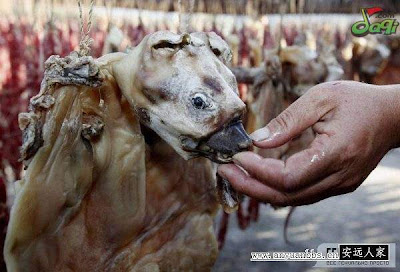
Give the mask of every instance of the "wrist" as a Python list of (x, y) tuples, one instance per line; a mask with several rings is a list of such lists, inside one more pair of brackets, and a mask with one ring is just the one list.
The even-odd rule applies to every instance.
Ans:
[(400, 85), (387, 85), (385, 86), (380, 86), (381, 90), (378, 90), (382, 96), (382, 116), (381, 121), (386, 128), (384, 131), (388, 133), (387, 137), (390, 149), (393, 148), (400, 147)]

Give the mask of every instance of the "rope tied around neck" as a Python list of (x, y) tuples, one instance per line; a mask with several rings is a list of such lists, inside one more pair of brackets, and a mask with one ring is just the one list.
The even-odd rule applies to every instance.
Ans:
[(78, 52), (80, 56), (85, 56), (89, 55), (91, 49), (90, 47), (93, 42), (93, 40), (89, 35), (92, 25), (93, 16), (93, 12), (94, 0), (91, 0), (90, 5), (88, 22), (86, 28), (86, 32), (85, 34), (84, 27), (84, 21), (82, 7), (81, 0), (77, 0), (78, 5), (79, 9), (80, 25), (80, 31), (81, 39), (79, 45), (79, 50)]

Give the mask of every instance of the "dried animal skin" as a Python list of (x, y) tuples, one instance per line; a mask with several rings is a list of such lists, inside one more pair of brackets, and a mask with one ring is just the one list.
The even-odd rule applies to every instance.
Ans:
[(72, 52), (68, 57), (62, 58), (56, 55), (51, 56), (45, 63), (45, 70), (44, 79), (42, 83), (46, 85), (41, 87), (41, 89), (45, 89), (49, 86), (53, 84), (58, 83), (64, 85), (79, 85), (95, 87), (100, 87), (103, 78), (99, 74), (99, 67), (95, 65), (92, 57), (88, 56), (79, 57), (77, 52)]
[(101, 118), (95, 115), (85, 114), (83, 115), (82, 126), (82, 137), (83, 137), (88, 140), (92, 140), (97, 137), (101, 135), (102, 132), (104, 127), (104, 123)]
[[(252, 132), (266, 125), (270, 121), (278, 115), (289, 105), (311, 87), (321, 82), (340, 79), (343, 74), (343, 70), (338, 63), (332, 52), (329, 48), (324, 49), (318, 56), (317, 52), (305, 46), (291, 46), (267, 51), (265, 63), (263, 66), (255, 68), (237, 68), (232, 70), (238, 77), (238, 81), (251, 84), (247, 105), (248, 109), (246, 123), (246, 131)], [(274, 149), (254, 149), (261, 155), (265, 157), (279, 158), (286, 157), (307, 146), (311, 142), (314, 137), (312, 129), (307, 129), (300, 138), (295, 140), (290, 143)]]
[[(55, 72), (46, 73), (50, 76), (35, 100), (39, 106), (32, 106), (33, 114), (39, 114), (41, 122), (28, 131), (33, 135), (27, 143), (34, 142), (40, 129), (43, 144), (35, 150), (12, 209), (5, 247), (5, 260), (10, 271), (210, 271), (217, 255), (217, 245), (213, 229), (213, 218), (219, 206), (215, 189), (215, 168), (210, 160), (198, 157), (197, 149), (184, 151), (180, 140), (183, 135), (195, 142), (206, 144), (208, 139), (222, 128), (237, 128), (229, 125), (233, 117), (240, 116), (244, 108), (232, 81), (233, 76), (213, 52), (207, 35), (197, 34), (189, 37), (163, 32), (148, 36), (129, 54), (109, 54), (97, 60), (57, 59), (53, 61)], [(191, 97), (200, 89), (219, 103), (213, 111), (200, 112), (192, 108)], [(163, 38), (176, 47), (177, 58), (165, 58), (170, 49), (153, 49)], [(34, 118), (28, 114), (21, 116), (21, 128), (28, 129)], [(63, 66), (73, 70), (72, 82), (62, 77)], [(200, 69), (188, 75), (184, 64), (193, 65)], [(237, 135), (238, 147), (243, 148), (248, 138), (241, 137)], [(163, 117), (169, 114), (175, 122), (169, 123)], [(193, 89), (188, 92), (186, 83), (189, 78)], [(213, 81), (200, 80), (212, 73)], [(170, 70), (175, 70), (176, 76), (170, 77)], [(173, 92), (185, 99), (175, 99)], [(178, 79), (183, 82), (169, 82)]]
[(231, 213), (237, 210), (238, 208), (239, 200), (239, 196), (238, 194), (233, 188), (228, 181), (219, 175), (217, 173), (217, 182), (218, 194), (219, 200), (222, 205), (223, 208), (226, 213)]
[(21, 158), (24, 162), (25, 167), (27, 167), (29, 163), (31, 158), (35, 155), (38, 149), (43, 145), (42, 132), (42, 127), (40, 115), (36, 114), (33, 111), (28, 113), (21, 113), (19, 116), (19, 124), (20, 128), (23, 132), (23, 143), (21, 147)]
[(52, 56), (46, 61), (45, 65), (46, 69), (39, 94), (31, 98), (29, 107), (31, 111), (28, 113), (21, 113), (19, 116), (19, 122), (20, 128), (23, 132), (23, 144), (21, 148), (21, 158), (24, 162), (25, 169), (29, 164), (31, 159), (43, 144), (42, 133), (42, 128), (44, 121), (44, 112), (50, 108), (55, 102), (54, 96), (48, 94), (56, 84), (69, 85), (83, 85), (95, 87), (100, 85), (103, 79), (100, 75), (98, 66), (94, 64), (93, 58), (89, 56), (79, 58), (77, 52), (73, 52), (68, 56), (62, 59), (58, 56)]

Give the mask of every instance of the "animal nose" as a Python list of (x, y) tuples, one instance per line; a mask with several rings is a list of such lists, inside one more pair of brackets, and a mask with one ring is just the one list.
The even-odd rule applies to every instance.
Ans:
[(247, 150), (252, 146), (252, 142), (245, 130), (241, 121), (235, 121), (227, 126), (221, 130), (213, 134), (208, 140), (206, 144), (212, 149), (219, 152), (232, 156), (239, 152)]

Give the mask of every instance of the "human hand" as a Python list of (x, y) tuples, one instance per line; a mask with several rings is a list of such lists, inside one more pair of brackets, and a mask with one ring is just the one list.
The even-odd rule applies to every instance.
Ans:
[(317, 85), (296, 101), (265, 127), (258, 130), (251, 135), (255, 146), (262, 148), (274, 148), (286, 143), (311, 126), (317, 136), (308, 148), (292, 155), (285, 161), (269, 158), (264, 158), (252, 152), (244, 152), (234, 155), (234, 164), (219, 165), (218, 171), (220, 175), (230, 181), (231, 185), (238, 191), (262, 201), (278, 206), (294, 206), (310, 204), (329, 197), (354, 191), (362, 183), (383, 157), (391, 148), (398, 147), (400, 142), (400, 85), (378, 86), (349, 81), (337, 81)]

